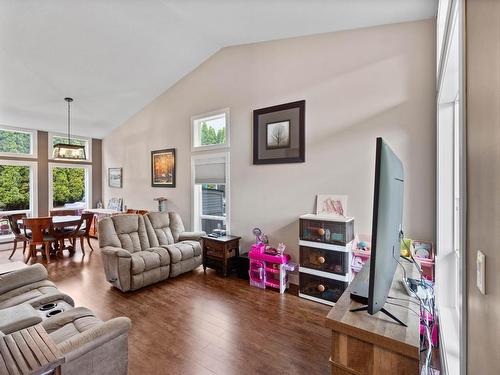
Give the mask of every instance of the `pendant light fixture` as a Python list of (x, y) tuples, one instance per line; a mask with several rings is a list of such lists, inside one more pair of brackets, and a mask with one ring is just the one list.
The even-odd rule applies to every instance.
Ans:
[(57, 159), (61, 159), (86, 160), (85, 146), (81, 145), (71, 144), (70, 129), (70, 104), (73, 100), (72, 98), (68, 97), (63, 99), (67, 102), (68, 112), (68, 134), (67, 143), (58, 143), (54, 145), (53, 150), (53, 157)]

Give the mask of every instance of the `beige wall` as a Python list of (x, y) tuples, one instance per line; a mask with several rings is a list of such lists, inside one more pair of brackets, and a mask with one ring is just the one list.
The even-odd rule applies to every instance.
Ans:
[[(468, 273), (467, 277), (468, 293), (468, 373), (486, 375), (500, 373), (500, 254), (499, 250), (500, 234), (500, 71), (500, 2), (489, 0), (468, 0), (467, 5), (467, 173), (467, 227), (467, 261)], [(486, 295), (482, 295), (476, 287), (476, 259), (477, 249), (486, 253)]]
[[(122, 197), (129, 208), (156, 209), (153, 198), (165, 195), (169, 200), (169, 209), (178, 211), (189, 226), (191, 209), (190, 204), (190, 116), (228, 107), (231, 113), (231, 232), (243, 236), (245, 245), (252, 241), (251, 228), (258, 226), (268, 233), (273, 244), (284, 240), (296, 261), (298, 253), (298, 215), (314, 211), (316, 193), (348, 194), (348, 213), (356, 217), (355, 231), (368, 234), (371, 230), (375, 143), (376, 136), (383, 136), (403, 161), (406, 169), (406, 194), (405, 227), (408, 235), (421, 239), (435, 239), (435, 20), (415, 22), (226, 48), (220, 51), (156, 99), (140, 112), (103, 140), (103, 176), (105, 201), (113, 196)], [(252, 166), (252, 110), (302, 99), (306, 99), (306, 163)], [(173, 189), (150, 188), (150, 150), (172, 147), (177, 149), (177, 187)], [(108, 167), (123, 167), (124, 180), (123, 189), (109, 189), (105, 175)]]

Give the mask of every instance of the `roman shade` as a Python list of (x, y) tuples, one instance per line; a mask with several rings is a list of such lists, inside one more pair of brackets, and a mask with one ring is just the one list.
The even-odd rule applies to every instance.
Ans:
[(195, 184), (226, 184), (226, 157), (214, 157), (212, 158), (194, 159), (194, 180)]

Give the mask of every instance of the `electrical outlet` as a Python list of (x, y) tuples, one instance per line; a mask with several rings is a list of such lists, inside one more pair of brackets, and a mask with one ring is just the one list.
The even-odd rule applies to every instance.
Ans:
[(485, 254), (478, 250), (477, 255), (477, 260), (476, 258), (477, 266), (477, 286), (479, 290), (480, 290), (482, 294), (486, 294), (485, 285), (485, 279), (486, 259)]

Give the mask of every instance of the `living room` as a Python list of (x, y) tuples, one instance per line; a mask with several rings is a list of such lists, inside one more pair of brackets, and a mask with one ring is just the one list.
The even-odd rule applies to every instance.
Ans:
[(43, 3), (6, 1), (1, 4), (0, 193), (0, 374), (35, 373), (93, 374), (327, 374), (495, 374), (498, 367), (498, 287), (494, 199), (498, 140), (498, 37), (500, 6), (487, 0), (414, 0), (249, 2), (241, 1), (98, 1), (66, 3), (52, 0)]

